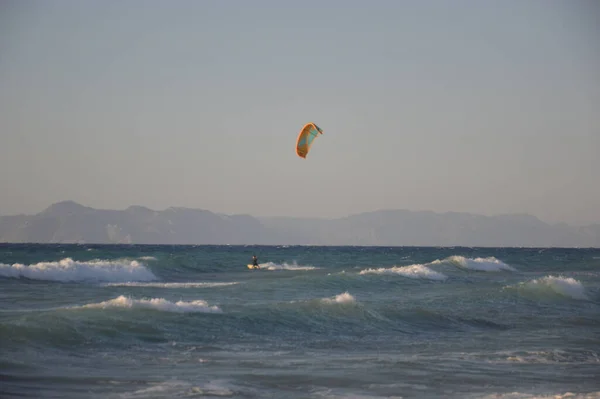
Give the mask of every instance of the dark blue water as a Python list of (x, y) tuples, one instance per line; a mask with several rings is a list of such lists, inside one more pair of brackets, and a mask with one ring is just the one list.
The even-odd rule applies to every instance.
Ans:
[[(1, 245), (0, 250), (0, 398), (177, 398), (200, 397), (266, 398), (600, 398), (600, 249), (575, 249), (309, 247), (30, 245)], [(253, 253), (258, 255), (262, 270), (247, 270)]]

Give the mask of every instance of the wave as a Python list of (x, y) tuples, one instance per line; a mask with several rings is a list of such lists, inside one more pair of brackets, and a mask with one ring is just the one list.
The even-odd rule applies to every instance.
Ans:
[(259, 264), (260, 269), (269, 270), (313, 270), (318, 268), (306, 265), (299, 265), (295, 262), (291, 264), (285, 263), (279, 264), (272, 262), (265, 263)]
[(471, 270), (480, 271), (493, 272), (505, 270), (511, 271), (515, 271), (516, 269), (492, 256), (492, 257), (483, 258), (479, 257), (475, 258), (467, 258), (463, 256), (454, 255), (456, 256), (451, 256), (443, 260), (437, 260), (430, 263), (435, 264), (448, 263), (453, 264), (459, 267)]
[(323, 298), (322, 297), (321, 302), (329, 304), (334, 304), (336, 303), (341, 304), (345, 304), (356, 303), (356, 301), (354, 297), (350, 294), (347, 291), (343, 293), (330, 298)]
[(393, 305), (379, 312), (390, 320), (395, 320), (406, 328), (410, 327), (412, 331), (446, 331), (485, 330), (494, 330), (498, 331), (510, 329), (510, 326), (496, 321), (474, 316), (470, 316), (461, 312), (447, 312), (425, 307), (405, 308), (402, 306)]
[(142, 256), (138, 258), (141, 260), (149, 260), (153, 261), (157, 260), (157, 258), (153, 256)]
[(446, 280), (447, 276), (441, 273), (432, 270), (425, 265), (417, 264), (407, 266), (395, 266), (391, 268), (380, 268), (374, 269), (372, 268), (363, 270), (358, 274), (398, 274), (409, 278), (434, 280), (439, 281)]
[(278, 322), (285, 319), (291, 319), (287, 322), (294, 325), (296, 331), (304, 330), (316, 324), (319, 329), (342, 330), (346, 333), (364, 333), (365, 329), (377, 328), (379, 331), (391, 329), (395, 331), (412, 332), (428, 330), (463, 330), (467, 329), (488, 330), (507, 330), (509, 326), (485, 319), (455, 315), (424, 308), (408, 309), (401, 305), (390, 303), (382, 307), (360, 302), (347, 291), (331, 297), (296, 300), (287, 303), (293, 307), (283, 306), (277, 307), (278, 316), (274, 319), (271, 315), (262, 322), (269, 323), (276, 319)]
[(122, 295), (116, 298), (102, 302), (89, 304), (80, 306), (70, 307), (70, 309), (107, 309), (114, 308), (137, 309), (150, 309), (167, 312), (182, 313), (222, 313), (222, 310), (217, 306), (210, 306), (205, 300), (185, 301), (172, 302), (163, 298), (141, 299), (134, 299)]
[(27, 265), (21, 264), (0, 264), (0, 277), (13, 278), (25, 278), (35, 280), (57, 281), (64, 282), (114, 282), (137, 281), (153, 281), (158, 279), (144, 264), (137, 261), (121, 260), (106, 260), (76, 261), (71, 258), (65, 258), (59, 261), (41, 262), (34, 264)]
[(104, 286), (115, 286), (138, 287), (168, 288), (209, 288), (227, 286), (236, 285), (240, 282), (173, 282), (169, 283), (151, 282), (121, 282), (119, 283), (108, 283)]
[(520, 283), (516, 286), (509, 286), (505, 288), (515, 288), (524, 293), (540, 297), (557, 296), (566, 297), (579, 300), (589, 300), (584, 287), (581, 282), (573, 278), (560, 276), (554, 276), (550, 275), (545, 277), (525, 282)]
[(312, 305), (311, 306), (322, 304), (349, 304), (356, 303), (356, 299), (347, 291), (340, 294), (331, 297), (319, 298), (314, 298), (298, 300), (292, 300), (286, 303), (292, 304)]

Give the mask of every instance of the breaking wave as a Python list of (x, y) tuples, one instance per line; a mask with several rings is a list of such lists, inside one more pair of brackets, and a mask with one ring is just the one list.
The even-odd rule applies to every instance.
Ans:
[(459, 267), (471, 270), (480, 271), (493, 272), (505, 270), (511, 271), (515, 271), (516, 269), (501, 261), (494, 257), (480, 258), (482, 257), (472, 258), (468, 258), (461, 256), (452, 256), (442, 260), (437, 260), (430, 263), (435, 264), (448, 263), (453, 264)]
[(356, 301), (354, 297), (350, 294), (347, 291), (343, 293), (330, 298), (324, 298), (320, 300), (324, 303), (331, 304), (339, 303), (337, 304), (344, 304), (355, 303)]
[(417, 264), (407, 266), (395, 266), (391, 268), (380, 268), (374, 269), (372, 268), (363, 270), (358, 274), (397, 274), (405, 277), (417, 279), (426, 279), (439, 281), (446, 280), (447, 276), (441, 273), (432, 270), (425, 265)]
[(137, 261), (121, 260), (106, 260), (76, 261), (70, 258), (65, 258), (59, 261), (43, 262), (28, 265), (20, 264), (0, 264), (0, 277), (11, 278), (25, 278), (35, 280), (57, 281), (64, 282), (115, 282), (138, 281), (153, 281), (158, 279), (144, 264)]
[(589, 299), (581, 282), (575, 279), (569, 277), (555, 276), (550, 275), (545, 277), (521, 283), (516, 286), (510, 286), (506, 288), (515, 288), (527, 295), (531, 295), (540, 297), (557, 296), (566, 297), (579, 300), (587, 300)]
[(107, 309), (114, 308), (137, 309), (150, 309), (167, 312), (182, 313), (222, 313), (222, 310), (217, 306), (210, 306), (205, 300), (185, 301), (172, 302), (163, 298), (141, 299), (134, 299), (122, 295), (116, 298), (102, 302), (73, 307), (70, 309)]

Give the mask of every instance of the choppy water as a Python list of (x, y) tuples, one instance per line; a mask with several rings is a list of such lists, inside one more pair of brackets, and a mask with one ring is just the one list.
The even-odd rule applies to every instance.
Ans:
[[(600, 249), (518, 249), (313, 247), (6, 245), (0, 247), (0, 397), (71, 398), (174, 398), (205, 397), (258, 398), (600, 398)], [(255, 252), (264, 269), (252, 272), (245, 267)]]

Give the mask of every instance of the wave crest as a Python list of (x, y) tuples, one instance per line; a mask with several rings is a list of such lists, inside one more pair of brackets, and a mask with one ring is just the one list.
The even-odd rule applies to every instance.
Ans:
[(374, 269), (372, 268), (363, 270), (358, 274), (398, 274), (409, 278), (434, 280), (439, 281), (446, 280), (447, 276), (441, 273), (434, 271), (426, 266), (418, 264), (407, 266), (395, 266), (391, 268), (380, 268)]
[(518, 284), (518, 289), (528, 294), (539, 296), (557, 295), (574, 299), (583, 300), (587, 300), (589, 299), (581, 282), (573, 278), (567, 277), (549, 275), (545, 277)]
[(157, 280), (157, 277), (143, 264), (137, 261), (121, 260), (106, 260), (76, 261), (71, 258), (65, 258), (59, 261), (43, 262), (28, 265), (20, 264), (0, 264), (0, 276), (11, 278), (26, 278), (36, 280), (56, 281), (65, 282), (82, 282), (86, 281), (99, 282), (151, 281)]
[(494, 272), (504, 270), (515, 271), (516, 269), (492, 256), (484, 258), (479, 257), (475, 258), (467, 258), (463, 256), (454, 255), (456, 256), (451, 256), (443, 260), (436, 260), (430, 264), (450, 263), (466, 269), (478, 271)]
[(206, 301), (202, 300), (188, 301), (190, 302), (182, 301), (172, 302), (163, 298), (141, 299), (134, 299), (122, 295), (118, 297), (107, 301), (75, 307), (72, 309), (106, 309), (115, 308), (138, 309), (151, 309), (161, 311), (179, 313), (222, 313), (222, 310), (217, 306), (210, 306)]
[(332, 304), (336, 303), (341, 304), (346, 304), (355, 303), (356, 301), (354, 297), (349, 293), (348, 292), (344, 292), (344, 293), (334, 296), (336, 297), (328, 298), (324, 298), (320, 300), (324, 303)]

